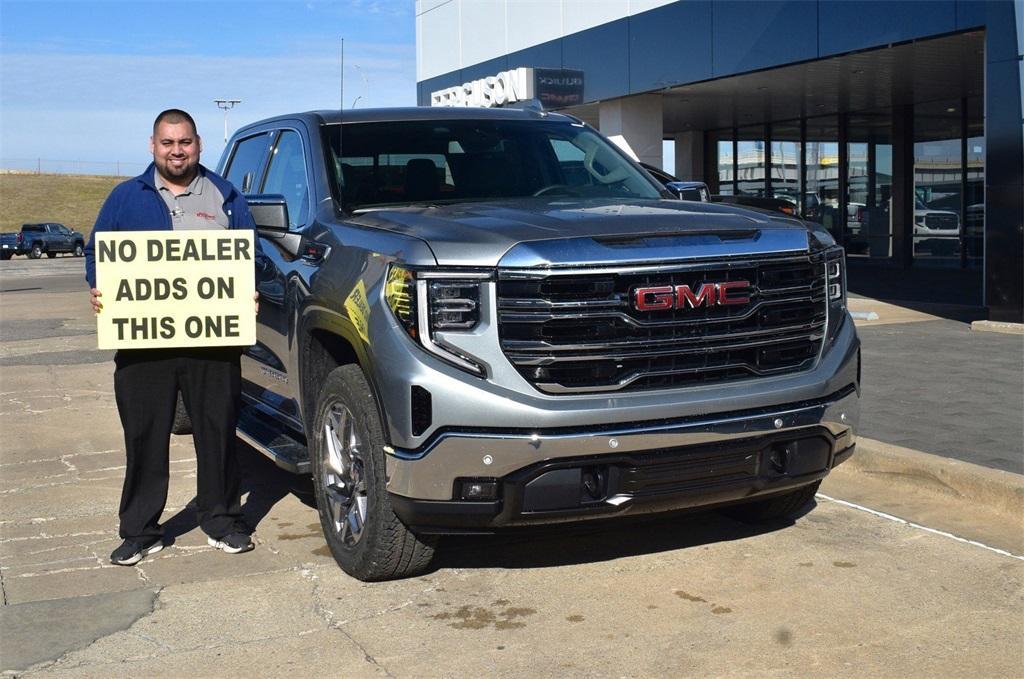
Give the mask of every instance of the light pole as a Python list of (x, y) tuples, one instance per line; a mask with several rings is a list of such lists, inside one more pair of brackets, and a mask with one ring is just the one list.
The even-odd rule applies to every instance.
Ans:
[(241, 103), (241, 100), (229, 99), (215, 99), (214, 102), (218, 107), (224, 111), (224, 142), (226, 143), (228, 139), (228, 128), (227, 123), (228, 111), (233, 108), (236, 104)]

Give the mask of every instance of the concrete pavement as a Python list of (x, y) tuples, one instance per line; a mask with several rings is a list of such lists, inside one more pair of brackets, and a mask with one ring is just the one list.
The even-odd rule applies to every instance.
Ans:
[(851, 309), (878, 313), (878, 321), (857, 321), (863, 356), (861, 435), (885, 443), (1019, 474), (1024, 473), (1024, 335), (973, 331), (969, 323), (944, 318), (941, 307), (929, 313), (856, 297), (850, 300)]
[[(1013, 676), (1024, 666), (1024, 563), (1018, 517), (966, 499), (875, 463), (839, 468), (824, 484), (818, 506), (791, 525), (752, 527), (713, 513), (500, 537), (449, 539), (428, 575), (394, 583), (362, 584), (343, 575), (326, 551), (307, 483), (282, 471), (246, 447), (243, 451), (246, 517), (256, 528), (257, 550), (232, 557), (206, 547), (191, 508), (196, 469), (190, 438), (174, 437), (166, 527), (174, 544), (133, 568), (113, 567), (105, 559), (116, 544), (116, 511), (124, 458), (110, 382), (112, 365), (95, 347), (85, 295), (79, 291), (72, 260), (33, 262), (20, 272), (0, 266), (0, 421), (5, 425), (0, 447), (0, 667), (9, 674), (46, 677), (171, 676), (523, 676)], [(1011, 555), (925, 529), (933, 528), (1008, 551)], [(897, 522), (866, 509), (896, 514), (924, 527)]]

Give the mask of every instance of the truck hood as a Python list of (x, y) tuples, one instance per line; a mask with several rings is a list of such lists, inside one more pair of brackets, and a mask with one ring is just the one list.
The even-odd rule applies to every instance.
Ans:
[[(428, 243), (440, 266), (552, 266), (557, 264), (595, 264), (654, 259), (665, 260), (728, 254), (805, 251), (835, 244), (826, 232), (812, 229), (799, 220), (782, 215), (718, 204), (668, 200), (641, 201), (523, 198), (510, 200), (379, 209), (361, 213), (348, 220), (357, 224), (415, 237)], [(727, 242), (729, 252), (707, 251)]]

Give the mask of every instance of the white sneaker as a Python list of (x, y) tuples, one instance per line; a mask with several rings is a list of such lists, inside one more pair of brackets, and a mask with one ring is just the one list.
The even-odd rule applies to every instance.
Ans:
[(250, 551), (254, 549), (254, 545), (249, 535), (242, 533), (231, 533), (219, 539), (208, 537), (208, 543), (210, 546), (230, 554), (235, 554)]

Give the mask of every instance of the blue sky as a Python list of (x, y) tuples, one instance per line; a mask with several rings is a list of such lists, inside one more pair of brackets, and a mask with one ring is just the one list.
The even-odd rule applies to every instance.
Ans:
[(0, 168), (22, 167), (34, 158), (81, 161), (84, 171), (105, 171), (97, 163), (123, 162), (131, 172), (149, 160), (148, 141), (153, 117), (161, 110), (177, 106), (192, 113), (204, 142), (203, 163), (214, 166), (223, 148), (223, 113), (212, 103), (214, 98), (242, 99), (242, 103), (229, 113), (229, 129), (278, 113), (339, 107), (340, 39), (345, 38), (345, 107), (391, 106), (415, 105), (415, 22), (413, 0), (151, 1), (64, 2), (0, 0)]

